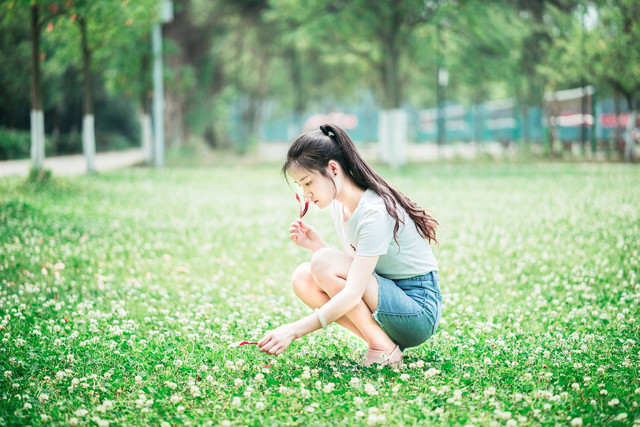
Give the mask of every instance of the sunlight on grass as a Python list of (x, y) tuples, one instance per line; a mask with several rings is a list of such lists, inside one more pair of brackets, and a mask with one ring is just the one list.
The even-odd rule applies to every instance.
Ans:
[[(52, 424), (193, 425), (258, 425), (281, 424), (328, 425), (383, 424), (387, 425), (444, 424), (506, 425), (640, 423), (639, 332), (640, 172), (626, 165), (532, 164), (437, 165), (414, 166), (400, 173), (382, 169), (381, 174), (419, 204), (433, 211), (442, 226), (435, 252), (440, 264), (445, 307), (438, 334), (419, 347), (406, 350), (402, 370), (359, 367), (366, 346), (336, 325), (295, 341), (287, 352), (276, 358), (260, 353), (255, 346), (227, 347), (232, 341), (257, 341), (267, 330), (311, 312), (294, 296), (288, 280), (294, 268), (309, 255), (288, 240), (288, 224), (300, 214), (293, 191), (280, 177), (278, 166), (246, 166), (154, 171), (142, 169), (71, 179), (55, 178), (36, 187), (16, 179), (0, 179), (0, 399), (0, 425)], [(313, 207), (304, 219), (319, 228), (328, 242), (338, 244), (328, 214)]]

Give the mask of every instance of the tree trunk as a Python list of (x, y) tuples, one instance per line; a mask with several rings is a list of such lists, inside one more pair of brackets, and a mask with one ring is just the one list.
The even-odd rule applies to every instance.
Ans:
[(614, 110), (615, 114), (614, 141), (614, 145), (621, 159), (624, 157), (624, 144), (622, 136), (622, 132), (620, 128), (620, 122), (619, 124), (621, 114), (620, 99), (620, 95), (618, 91), (614, 89)]
[(86, 21), (85, 17), (79, 17), (78, 20), (81, 30), (81, 36), (83, 63), (83, 77), (84, 81), (83, 94), (83, 114), (82, 129), (83, 151), (87, 161), (87, 172), (92, 173), (96, 172), (95, 163), (96, 144), (95, 139), (95, 123), (92, 100), (90, 67), (91, 59), (91, 52), (88, 45)]
[(291, 72), (291, 77), (295, 95), (295, 102), (293, 115), (291, 123), (287, 133), (288, 139), (293, 140), (299, 135), (302, 129), (302, 119), (305, 108), (305, 102), (306, 98), (304, 92), (301, 67), (296, 48), (293, 44), (288, 50), (290, 60)]
[(522, 128), (522, 134), (521, 139), (526, 144), (531, 144), (531, 134), (529, 122), (529, 108), (527, 104), (522, 104), (520, 108), (522, 120), (521, 124)]
[(398, 72), (399, 60), (399, 52), (397, 46), (398, 27), (394, 24), (386, 41), (385, 39), (383, 50), (384, 54), (381, 73), (383, 88), (383, 103), (384, 109), (380, 111), (378, 131), (379, 159), (394, 168), (399, 168), (407, 164), (408, 158), (407, 150), (408, 122), (407, 113), (400, 108), (402, 99)]
[(39, 15), (38, 4), (31, 4), (31, 25), (32, 47), (32, 79), (31, 96), (32, 100), (31, 121), (31, 159), (33, 169), (39, 171), (44, 168), (45, 150), (44, 117), (42, 108), (41, 89), (40, 48), (40, 34)]
[(629, 102), (629, 110), (628, 117), (624, 134), (624, 139), (625, 143), (624, 148), (624, 161), (635, 163), (637, 159), (636, 146), (636, 142), (634, 136), (634, 131), (637, 126), (637, 112), (632, 103), (633, 102)]

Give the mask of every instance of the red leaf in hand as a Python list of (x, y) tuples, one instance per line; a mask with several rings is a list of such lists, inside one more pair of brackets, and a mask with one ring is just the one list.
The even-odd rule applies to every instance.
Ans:
[(304, 199), (304, 203), (303, 201), (300, 197), (298, 193), (296, 193), (296, 198), (298, 201), (300, 205), (300, 219), (302, 219), (307, 212), (309, 208), (309, 199)]
[(258, 345), (258, 343), (256, 342), (241, 341), (237, 341), (229, 345), (228, 348), (237, 347), (243, 345)]

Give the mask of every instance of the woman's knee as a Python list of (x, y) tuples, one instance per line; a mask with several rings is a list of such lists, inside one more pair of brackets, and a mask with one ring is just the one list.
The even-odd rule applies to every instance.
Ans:
[(337, 250), (329, 248), (325, 248), (318, 250), (313, 254), (309, 269), (310, 273), (316, 280), (327, 276), (328, 275), (336, 275), (336, 263), (337, 257), (341, 254)]
[(306, 293), (314, 281), (310, 271), (310, 263), (306, 262), (298, 266), (294, 271), (292, 278), (292, 286), (294, 291), (296, 295), (300, 296)]

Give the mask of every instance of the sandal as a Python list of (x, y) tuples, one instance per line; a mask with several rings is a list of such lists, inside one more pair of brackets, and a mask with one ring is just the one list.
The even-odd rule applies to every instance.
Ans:
[(369, 367), (374, 364), (378, 363), (382, 366), (389, 366), (393, 368), (399, 368), (401, 364), (402, 360), (402, 352), (397, 344), (388, 356), (385, 351), (370, 349), (372, 348), (367, 349), (365, 354), (365, 358), (362, 362), (363, 367)]

